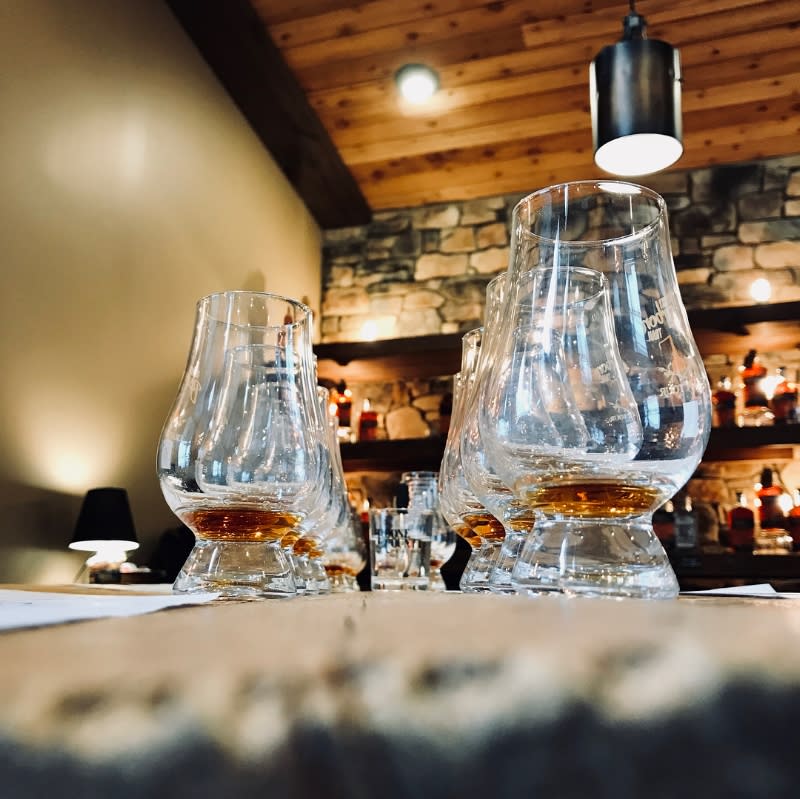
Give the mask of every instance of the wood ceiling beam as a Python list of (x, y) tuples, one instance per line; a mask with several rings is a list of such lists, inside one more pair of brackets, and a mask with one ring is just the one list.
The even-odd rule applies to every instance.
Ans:
[[(443, 89), (436, 98), (437, 113), (451, 113), (490, 102), (532, 94), (541, 94), (553, 90), (567, 91), (577, 88), (588, 93), (588, 71), (585, 66), (572, 65), (551, 70), (511, 76), (502, 79), (486, 80), (469, 85)], [(346, 118), (350, 128), (388, 118), (396, 119), (398, 114), (412, 115), (400, 105), (393, 81), (383, 81), (342, 89), (330, 90), (311, 94), (309, 100), (321, 117), (334, 125), (339, 118)], [(739, 80), (744, 77), (757, 78), (773, 77), (780, 78), (786, 74), (800, 71), (800, 48), (794, 46), (779, 50), (757, 51), (723, 61), (684, 63), (684, 93)], [(429, 112), (417, 111), (415, 115), (419, 118), (431, 115)], [(705, 69), (712, 64), (714, 69)]]
[(167, 0), (167, 4), (251, 126), (322, 228), (331, 228), (362, 224), (371, 219), (371, 211), (359, 188), (280, 52), (270, 38), (261, 21), (247, 0)]
[[(574, 140), (565, 142), (564, 149), (544, 152), (534, 156), (515, 158), (492, 158), (471, 167), (453, 166), (449, 169), (393, 178), (364, 180), (364, 189), (376, 209), (473, 198), (477, 197), (528, 191), (550, 183), (576, 179), (586, 179), (605, 176), (593, 163), (591, 145), (576, 148)], [(795, 150), (800, 132), (800, 116), (770, 126), (756, 121), (699, 130), (685, 136), (685, 154), (674, 168), (681, 170), (713, 164), (765, 158), (784, 154)]]
[[(298, 78), (309, 94), (384, 80), (391, 77), (398, 66), (409, 60), (411, 55), (418, 59), (428, 58), (428, 62), (439, 70), (442, 84), (446, 87), (462, 86), (483, 80), (504, 79), (511, 76), (549, 70), (559, 67), (577, 65), (586, 70), (599, 49), (612, 42), (606, 34), (587, 39), (577, 39), (536, 47), (519, 46), (515, 51), (505, 40), (494, 46), (500, 52), (492, 53), (488, 44), (485, 51), (456, 36), (451, 43), (407, 49), (401, 52), (382, 52), (363, 57), (297, 70)], [(670, 43), (680, 49), (684, 64), (713, 57), (720, 61), (754, 52), (763, 51), (769, 46), (777, 50), (797, 45), (797, 25), (800, 20), (800, 8), (794, 0), (788, 0), (788, 6), (784, 1), (766, 17), (758, 16), (755, 23), (748, 13), (746, 21), (726, 20), (724, 24), (728, 33), (723, 35), (714, 29), (720, 18), (735, 17), (736, 11), (712, 16), (702, 28), (682, 30), (687, 42), (677, 37), (669, 38), (669, 27), (660, 29)], [(769, 22), (778, 14), (782, 22)], [(757, 43), (760, 37), (769, 37), (766, 42)]]

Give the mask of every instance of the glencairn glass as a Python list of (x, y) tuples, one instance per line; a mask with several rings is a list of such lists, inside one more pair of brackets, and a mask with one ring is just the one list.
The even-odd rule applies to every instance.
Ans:
[[(251, 577), (240, 584), (240, 577), (247, 571), (240, 564), (234, 567), (229, 580), (227, 576), (227, 563), (240, 551), (251, 552), (255, 561), (255, 549), (237, 546), (232, 525), (226, 528), (207, 517), (201, 535), (189, 517), (194, 508), (203, 507), (208, 497), (197, 481), (198, 452), (205, 438), (223, 385), (226, 352), (236, 347), (254, 344), (281, 347), (291, 354), (297, 377), (303, 384), (306, 394), (313, 391), (312, 314), (306, 305), (281, 295), (257, 292), (234, 291), (211, 294), (201, 299), (197, 305), (193, 338), (180, 387), (166, 420), (158, 445), (157, 469), (162, 492), (170, 508), (195, 533), (196, 543), (174, 585), (176, 592), (217, 590), (224, 596), (292, 595), (284, 576), (285, 560), (281, 555), (273, 559), (273, 548), (255, 548), (275, 562), (254, 564)], [(321, 426), (321, 418), (314, 421)]]
[[(534, 512), (518, 498), (497, 474), (487, 459), (481, 433), (479, 407), (479, 396), (491, 370), (493, 341), (502, 327), (501, 320), (507, 275), (502, 273), (487, 284), (485, 322), (481, 344), (477, 359), (474, 384), (466, 397), (463, 413), (461, 447), (461, 461), (467, 483), (478, 499), (503, 526), (506, 533), (489, 574), (488, 588), (494, 593), (515, 593), (511, 575), (528, 534), (533, 528)], [(557, 584), (542, 578), (536, 591), (558, 590)], [(534, 586), (528, 585), (528, 592), (532, 591)]]
[(440, 569), (454, 555), (456, 544), (456, 534), (441, 515), (438, 491), (438, 472), (428, 471), (412, 471), (402, 473), (400, 481), (407, 486), (409, 497), (408, 504), (409, 512), (430, 515), (431, 523), (430, 590), (443, 592), (446, 588)]
[(360, 591), (356, 578), (366, 565), (366, 547), (362, 536), (360, 520), (352, 508), (347, 516), (324, 541), (322, 560), (333, 593), (354, 592)]
[(537, 523), (518, 560), (511, 579), (522, 588), (541, 573), (557, 573), (560, 588), (567, 593), (654, 598), (675, 597), (679, 586), (665, 553), (652, 528), (652, 513), (687, 481), (703, 455), (710, 428), (710, 390), (681, 299), (671, 255), (666, 207), (662, 197), (647, 189), (618, 181), (568, 183), (539, 191), (520, 201), (513, 212), (508, 291), (492, 371), (481, 393), (482, 437), (493, 467), (521, 501), (537, 513)]
[(453, 406), (452, 417), (439, 474), (439, 488), (440, 506), (443, 516), (457, 534), (465, 539), (473, 549), (460, 580), (459, 587), (464, 592), (488, 592), (488, 578), (505, 533), (501, 523), (487, 511), (466, 482), (461, 457), (461, 440), (466, 399), (474, 381), (475, 373), (483, 332), (483, 328), (477, 328), (463, 335), (461, 371), (454, 377)]
[(291, 566), (280, 546), (283, 536), (299, 524), (319, 499), (319, 437), (313, 407), (316, 402), (300, 372), (299, 364), (289, 348), (266, 345), (243, 345), (227, 352), (225, 374), (206, 434), (199, 448), (196, 463), (196, 480), (201, 493), (179, 510), (179, 517), (203, 539), (211, 543), (213, 553), (202, 576), (205, 583), (218, 581), (222, 589), (238, 595), (289, 596), (296, 592)]

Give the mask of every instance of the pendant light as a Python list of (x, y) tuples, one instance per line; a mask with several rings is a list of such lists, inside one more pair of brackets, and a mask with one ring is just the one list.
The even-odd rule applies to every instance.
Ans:
[(620, 176), (644, 175), (662, 170), (676, 162), (683, 153), (681, 113), (681, 73), (679, 52), (665, 41), (646, 39), (646, 19), (635, 11), (634, 0), (630, 0), (630, 11), (623, 21), (623, 39), (615, 44), (604, 47), (596, 56), (590, 67), (590, 98), (595, 162), (603, 171)]

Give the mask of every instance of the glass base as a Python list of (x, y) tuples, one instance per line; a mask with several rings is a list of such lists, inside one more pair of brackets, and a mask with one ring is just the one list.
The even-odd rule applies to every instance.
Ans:
[(447, 591), (446, 585), (439, 568), (432, 567), (429, 580), (429, 590), (434, 591)]
[(466, 565), (459, 583), (460, 590), (465, 593), (483, 593), (489, 591), (489, 578), (494, 564), (499, 554), (502, 542), (483, 542), (479, 549), (474, 549)]
[(517, 593), (512, 581), (512, 573), (528, 536), (527, 532), (517, 532), (509, 531), (506, 535), (496, 561), (489, 575), (489, 590), (493, 593)]
[(291, 564), (286, 554), (277, 543), (259, 542), (238, 542), (198, 539), (173, 585), (173, 591), (181, 593), (218, 592), (221, 599), (293, 598), (297, 593)]
[(558, 591), (572, 595), (665, 599), (675, 598), (679, 592), (678, 582), (667, 556), (650, 523), (641, 519), (630, 521), (614, 521), (589, 519), (566, 521), (547, 520), (538, 524), (526, 541), (512, 574), (512, 582), (519, 593), (537, 594)]
[(354, 576), (343, 572), (338, 572), (334, 573), (328, 572), (328, 577), (330, 585), (330, 593), (339, 593), (360, 592), (360, 587)]

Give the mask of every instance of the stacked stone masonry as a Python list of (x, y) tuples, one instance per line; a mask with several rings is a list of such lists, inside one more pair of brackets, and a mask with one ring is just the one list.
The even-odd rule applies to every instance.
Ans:
[[(481, 324), (486, 283), (508, 265), (509, 226), (512, 209), (522, 195), (505, 196), (377, 213), (370, 225), (326, 231), (323, 246), (323, 290), (321, 326), (322, 341), (345, 341), (457, 332)], [(641, 181), (664, 196), (669, 209), (673, 251), (682, 296), (687, 309), (751, 303), (749, 288), (755, 277), (768, 276), (775, 296), (783, 300), (800, 300), (800, 155), (757, 162), (661, 174)]]
[[(321, 331), (323, 341), (354, 341), (466, 331), (482, 323), (486, 283), (508, 266), (510, 217), (521, 194), (377, 213), (368, 226), (327, 231), (324, 235)], [(800, 300), (800, 155), (762, 161), (660, 174), (640, 181), (664, 196), (669, 209), (673, 254), (683, 300), (688, 309), (751, 304), (750, 287), (756, 277), (769, 277), (775, 301)], [(375, 405), (390, 438), (405, 438), (438, 433), (438, 406), (442, 395), (451, 389), (448, 379), (351, 387), (359, 401), (367, 395)], [(703, 498), (724, 503), (734, 490), (751, 488), (761, 464), (732, 462), (704, 465), (699, 481), (695, 479), (689, 487)], [(723, 353), (707, 357), (706, 364), (712, 385), (724, 374), (734, 376), (738, 363)], [(800, 367), (800, 351), (760, 353), (766, 367), (786, 366), (791, 377)]]

